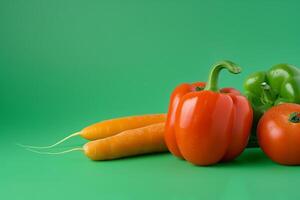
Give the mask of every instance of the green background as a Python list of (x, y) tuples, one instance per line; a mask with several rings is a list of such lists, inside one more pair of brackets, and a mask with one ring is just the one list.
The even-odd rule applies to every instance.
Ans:
[[(274, 64), (285, 62), (300, 66), (300, 30), (299, 26), (300, 12), (300, 4), (296, 1), (260, 0), (248, 1), (228, 0), (206, 1), (143, 1), (133, 0), (123, 1), (109, 0), (105, 1), (53, 0), (49, 1), (35, 0), (0, 0), (0, 159), (0, 199), (174, 199), (299, 199), (300, 168), (281, 166), (273, 163), (258, 149), (246, 150), (235, 162), (208, 167), (197, 167), (166, 154), (144, 156), (105, 162), (92, 162), (79, 152), (58, 156), (48, 156), (35, 154), (16, 146), (17, 142), (35, 145), (44, 145), (49, 144), (66, 135), (97, 121), (115, 117), (148, 113), (166, 112), (170, 93), (175, 86), (182, 82), (191, 82), (206, 79), (211, 65), (221, 59), (229, 59), (243, 67), (243, 74), (233, 76), (223, 71), (220, 80), (220, 86), (233, 86), (241, 90), (243, 80), (250, 72), (267, 69)], [(83, 145), (85, 140), (76, 138), (56, 150)]]

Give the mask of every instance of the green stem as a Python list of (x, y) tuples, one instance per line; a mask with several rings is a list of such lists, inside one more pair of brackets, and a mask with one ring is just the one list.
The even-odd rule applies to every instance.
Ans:
[(292, 113), (291, 113), (289, 117), (289, 121), (293, 123), (300, 123), (300, 112), (294, 112)]
[(261, 82), (262, 94), (261, 100), (263, 104), (271, 104), (273, 105), (274, 100), (273, 93), (270, 86), (265, 82), (263, 82), (262, 84)]
[(241, 68), (237, 66), (237, 65), (230, 61), (221, 61), (213, 65), (213, 66), (207, 81), (206, 86), (204, 89), (205, 90), (209, 90), (217, 92), (219, 91), (218, 88), (218, 78), (220, 71), (224, 68), (226, 68), (230, 73), (237, 74), (241, 72)]
[(203, 87), (197, 86), (195, 89), (197, 91), (201, 91), (205, 88)]

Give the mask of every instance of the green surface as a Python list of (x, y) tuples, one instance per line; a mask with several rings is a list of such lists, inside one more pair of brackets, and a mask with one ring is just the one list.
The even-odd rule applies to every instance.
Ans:
[[(91, 123), (109, 118), (134, 114), (166, 112), (170, 92), (178, 83), (206, 80), (210, 65), (221, 59), (229, 59), (241, 65), (244, 70), (242, 74), (234, 76), (222, 71), (220, 82), (221, 86), (232, 86), (242, 89), (242, 81), (250, 72), (268, 69), (271, 65), (284, 62), (300, 66), (300, 30), (299, 26), (300, 4), (296, 1), (239, 1), (235, 0), (223, 1), (141, 1), (98, 1), (60, 0), (43, 1), (0, 0), (0, 9), (0, 153), (0, 193), (1, 199), (118, 199), (285, 199), (299, 199), (300, 167), (288, 167), (274, 164), (257, 149), (247, 150), (236, 162), (209, 167), (196, 167), (175, 158), (168, 154), (155, 155), (105, 162), (91, 162), (79, 152), (61, 156), (49, 156), (34, 154), (16, 146), (16, 142), (35, 145), (46, 145)], [(81, 145), (85, 142), (78, 138), (62, 146), (68, 148)]]

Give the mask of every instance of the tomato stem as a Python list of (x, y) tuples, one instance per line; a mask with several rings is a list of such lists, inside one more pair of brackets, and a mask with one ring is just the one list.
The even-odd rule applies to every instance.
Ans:
[(293, 123), (300, 123), (300, 112), (294, 112), (292, 113), (291, 113), (289, 117), (289, 121)]
[(234, 63), (230, 61), (221, 61), (213, 65), (213, 66), (211, 71), (205, 88), (203, 89), (205, 90), (209, 90), (217, 92), (219, 91), (218, 88), (218, 78), (220, 71), (224, 68), (226, 68), (230, 73), (237, 74), (241, 72), (241, 68), (239, 67)]

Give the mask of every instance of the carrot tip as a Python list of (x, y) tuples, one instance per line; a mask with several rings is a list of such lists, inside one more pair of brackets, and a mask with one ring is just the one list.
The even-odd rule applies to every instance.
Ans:
[(73, 137), (81, 134), (81, 132), (78, 132), (74, 133), (68, 136), (53, 144), (48, 146), (36, 146), (26, 145), (18, 143), (17, 144), (17, 145), (25, 148), (38, 149), (49, 149), (54, 147), (69, 139)]
[(26, 150), (36, 153), (41, 154), (52, 155), (56, 155), (68, 153), (74, 151), (83, 151), (84, 149), (80, 147), (76, 148), (75, 148), (59, 152), (47, 152), (39, 151), (28, 148), (26, 148)]

